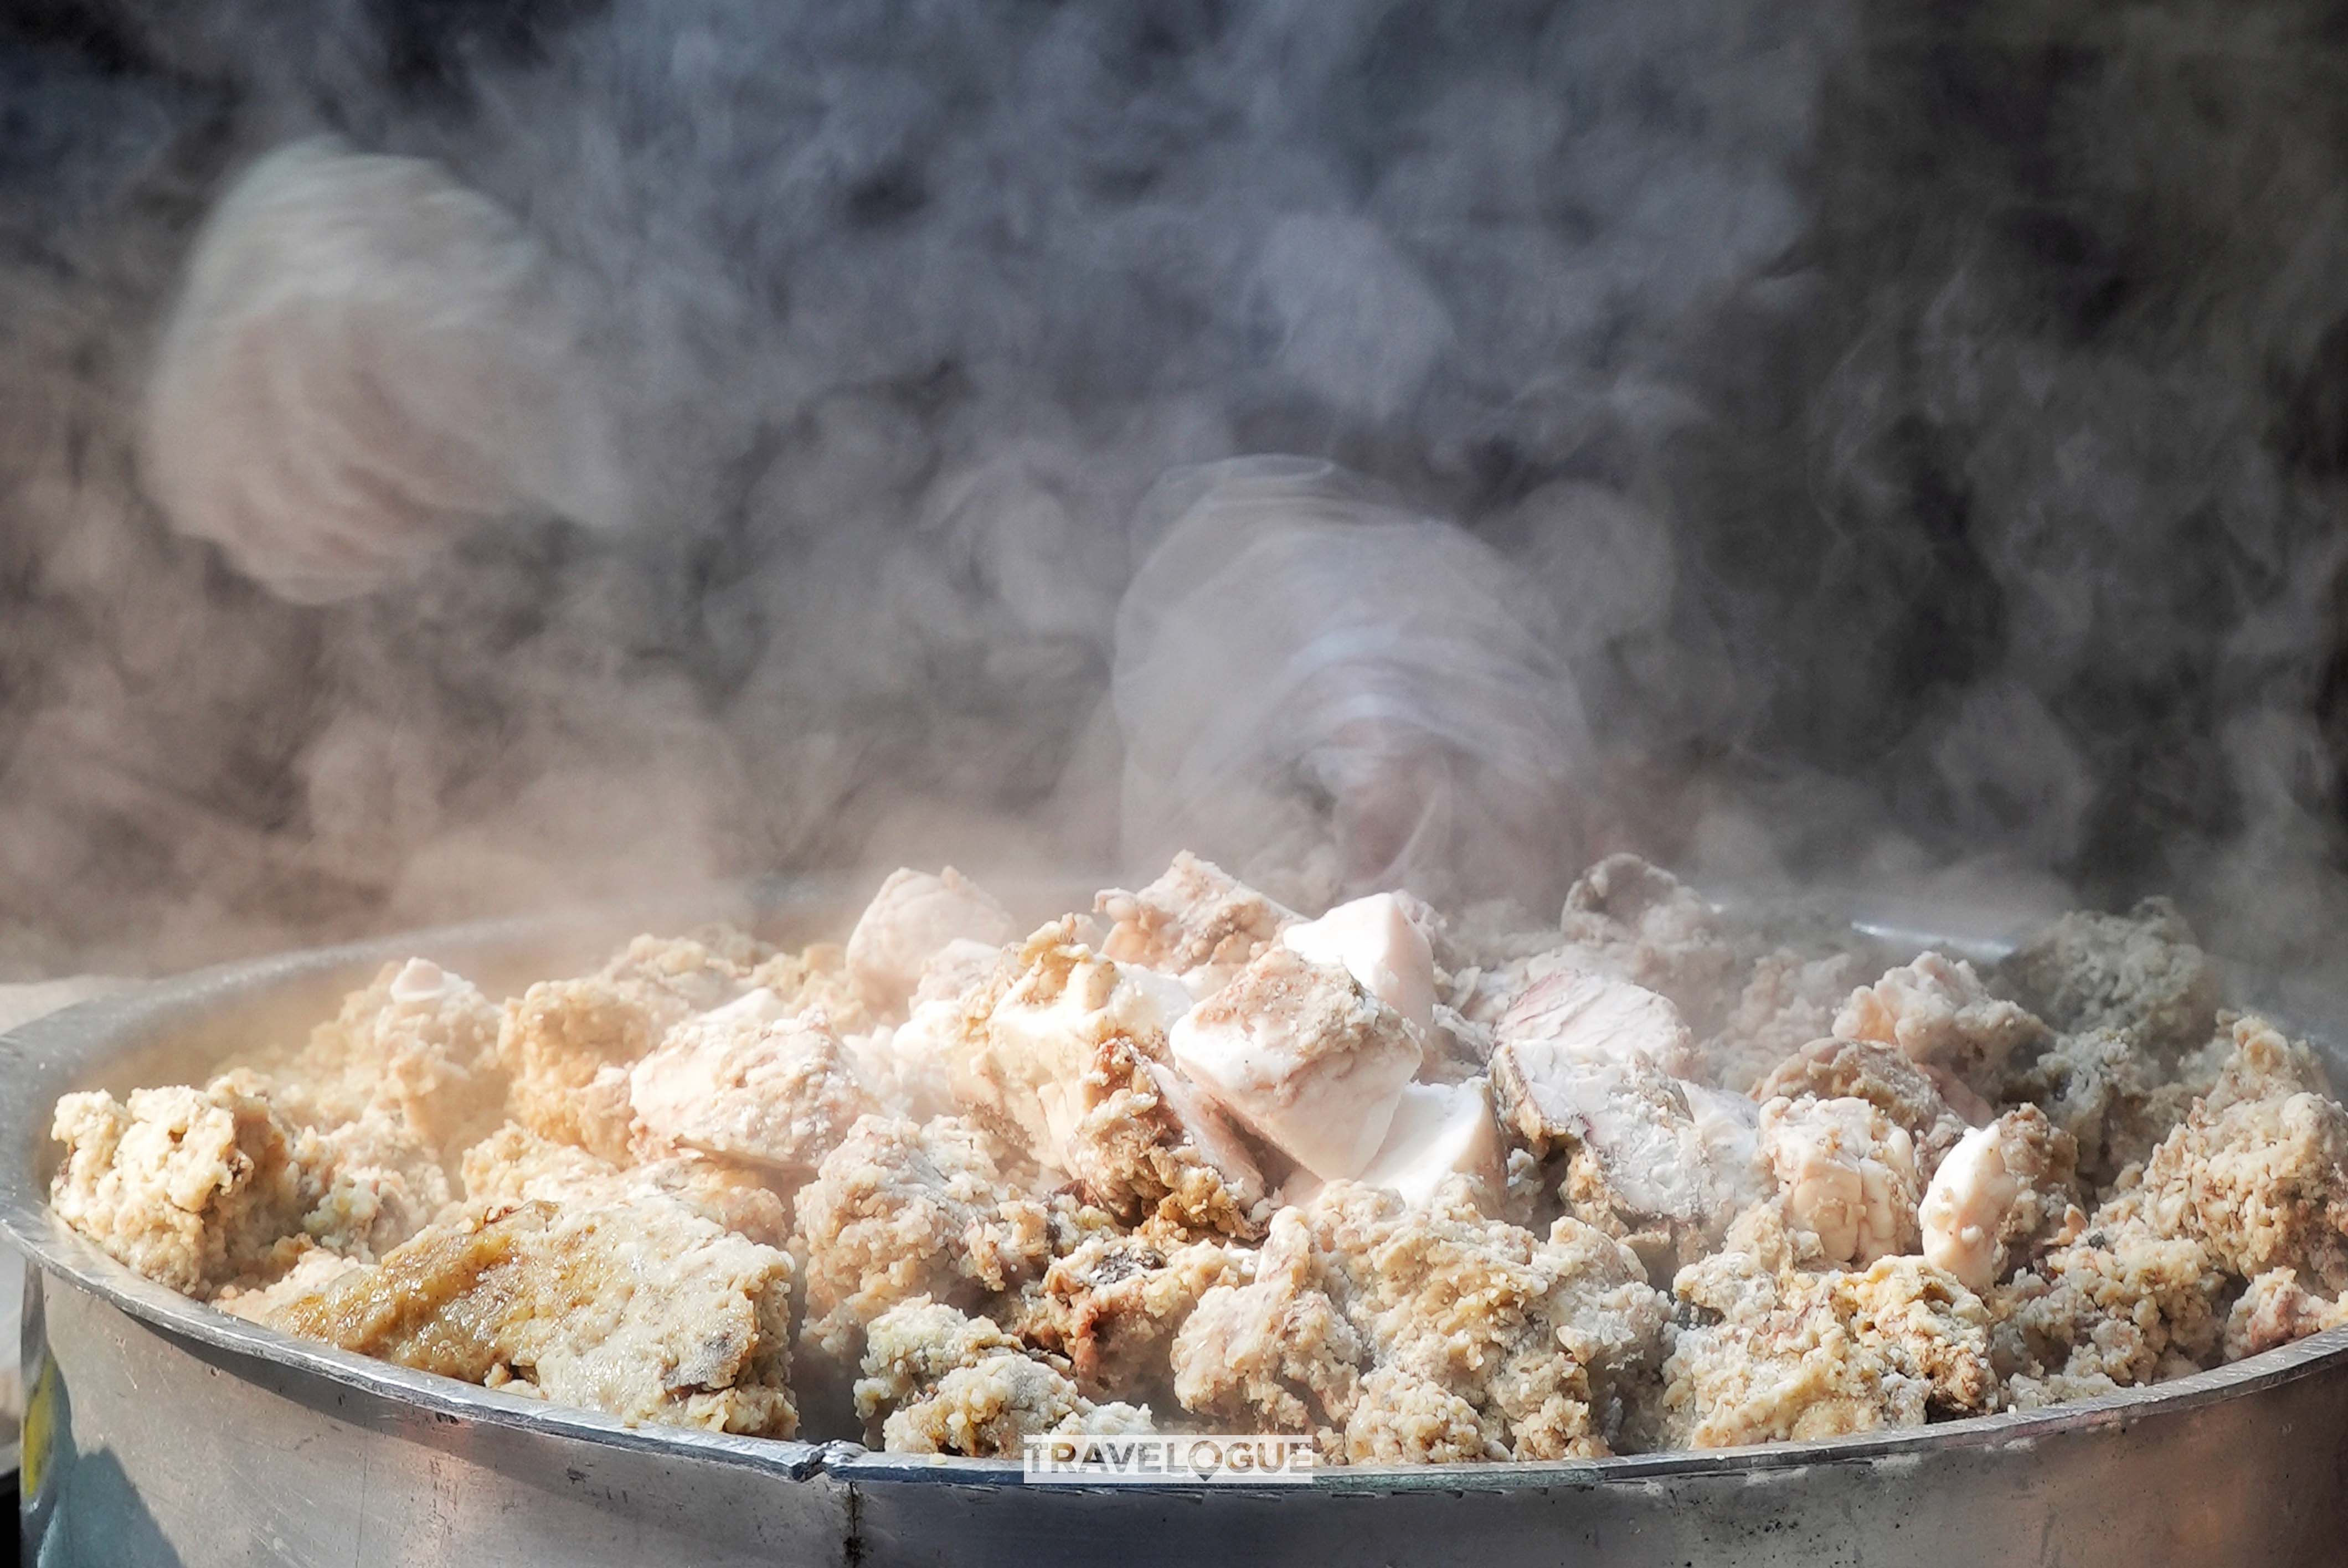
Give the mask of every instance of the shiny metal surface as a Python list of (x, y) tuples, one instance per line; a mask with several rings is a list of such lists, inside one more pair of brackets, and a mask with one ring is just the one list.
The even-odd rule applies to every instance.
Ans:
[[(584, 958), (644, 914), (613, 924), (522, 924), (438, 933), (214, 971), (57, 1014), (0, 1040), (0, 1225), (36, 1264), (24, 1364), (32, 1392), (24, 1522), (27, 1563), (209, 1568), (215, 1564), (974, 1563), (1293, 1562), (1326, 1568), (1377, 1563), (1687, 1565), (1954, 1565), (2338, 1564), (2348, 1535), (2348, 1330), (2335, 1331), (2210, 1374), (2065, 1409), (1830, 1442), (1567, 1464), (1326, 1472), (1310, 1489), (1025, 1488), (1010, 1464), (871, 1455), (850, 1444), (779, 1443), (618, 1424), (349, 1356), (215, 1314), (129, 1273), (53, 1223), (46, 1206), (48, 1105), (67, 1088), (183, 1081), (258, 1032), (302, 1030), (387, 957), (420, 951), (497, 988)], [(783, 895), (761, 912), (775, 935), (803, 939), (839, 913), (836, 902)]]

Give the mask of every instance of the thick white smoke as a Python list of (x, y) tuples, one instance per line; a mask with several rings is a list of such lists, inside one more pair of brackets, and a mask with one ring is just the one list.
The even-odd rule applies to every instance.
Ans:
[[(433, 0), (47, 0), (6, 20), (12, 155), (0, 167), (0, 967), (151, 966), (370, 926), (774, 867), (932, 858), (1103, 863), (1140, 844), (1130, 794), (1248, 756), (1328, 846), (1345, 800), (1374, 800), (1333, 880), (1440, 864), (1462, 892), (1541, 886), (1585, 848), (1632, 844), (1710, 876), (2062, 875), (2099, 897), (2174, 884), (2261, 951), (2310, 959), (2338, 901), (2331, 523), (2348, 464), (2348, 354), (2323, 345), (2348, 312), (2348, 232), (2323, 40), (2308, 6), (2159, 0), (2127, 28), (2068, 0), (1968, 9), (1684, 0), (1638, 5), (1296, 0), (1265, 5), (561, 0), (481, 14)], [(1497, 687), (1407, 687), (1422, 740), (1500, 691), (1578, 693), (1489, 730), (1510, 742), (1227, 748), (1137, 768), (1120, 726), (1118, 605), (1156, 541), (1144, 496), (1169, 469), (1275, 452), (1341, 464), (1541, 610), (1477, 624)], [(438, 551), (275, 557), (297, 594), (396, 579), (329, 608), (290, 607), (164, 524), (225, 539), (270, 517), (319, 528), (361, 506)], [(394, 191), (324, 182), (283, 222), (241, 231), (221, 199), (275, 149), (332, 134)], [(1497, 749), (1573, 781), (1574, 810), (1521, 828), (1469, 758)], [(425, 255), (398, 211), (461, 211)], [(322, 275), (282, 251), (367, 258)], [(1496, 872), (1483, 833), (1525, 845)]]

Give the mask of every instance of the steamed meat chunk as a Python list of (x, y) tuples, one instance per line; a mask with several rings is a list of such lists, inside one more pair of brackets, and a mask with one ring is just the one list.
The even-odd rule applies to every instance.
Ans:
[(1434, 1029), (1435, 979), (1431, 948), (1396, 894), (1379, 894), (1341, 905), (1318, 918), (1288, 926), (1280, 933), (1282, 944), (1310, 961), (1344, 967), (1365, 990), (1409, 1020), (1425, 1035)]
[(1075, 1084), (1056, 1086), (1056, 1103), (1068, 1124), (1061, 1141), (1062, 1163), (1085, 1197), (1130, 1225), (1151, 1219), (1188, 1233), (1214, 1232), (1251, 1240), (1261, 1235), (1270, 1214), (1265, 1183), (1254, 1158), (1224, 1115), (1201, 1090), (1168, 1063), (1143, 1058), (1126, 1039), (1111, 1038), (1099, 1046), (1092, 1064)]
[(1663, 1372), (1662, 1419), (1666, 1433), (1676, 1446), (1715, 1448), (1785, 1440), (1808, 1440), (1922, 1424), (1931, 1417), (1982, 1413), (1993, 1408), (2000, 1386), (1990, 1354), (1989, 1315), (1981, 1300), (1953, 1277), (1913, 1256), (1884, 1257), (1861, 1271), (1807, 1267), (1801, 1240), (1769, 1206), (1742, 1215), (1723, 1251), (1681, 1270), (1673, 1290), (1702, 1319), (1679, 1330)]
[(2134, 1030), (2100, 1029), (2061, 1038), (2006, 1080), (2002, 1098), (2034, 1104), (2075, 1141), (2079, 1177), (2093, 1187), (2109, 1186), (2127, 1166), (2141, 1163), (2182, 1117), (2197, 1094), (2191, 1083), (2163, 1081), (2159, 1067), (2139, 1047)]
[(125, 1103), (100, 1091), (66, 1095), (57, 1105), (51, 1135), (67, 1148), (52, 1184), (51, 1203), (59, 1217), (117, 1260), (151, 1279), (201, 1299), (232, 1284), (265, 1280), (291, 1265), (302, 1250), (303, 1220), (321, 1194), (319, 1174), (301, 1162), (292, 1135), (248, 1075), (216, 1080), (206, 1089), (178, 1087), (134, 1090)]
[(537, 1201), (565, 1208), (592, 1208), (656, 1197), (671, 1199), (716, 1224), (768, 1246), (784, 1246), (790, 1226), (787, 1204), (752, 1173), (690, 1153), (652, 1159), (622, 1168), (572, 1144), (552, 1142), (510, 1122), (465, 1153), (461, 1164), (464, 1200), (477, 1208), (511, 1208)]
[(1319, 1435), (1326, 1450), (1357, 1463), (1603, 1456), (1620, 1419), (1622, 1389), (1655, 1355), (1665, 1310), (1630, 1250), (1573, 1220), (1560, 1221), (1549, 1238), (1481, 1216), (1459, 1192), (1426, 1209), (1353, 1183), (1333, 1183), (1305, 1209), (1280, 1213), (1249, 1285), (1209, 1290), (1178, 1336), (1172, 1357), (1178, 1398), (1194, 1411)]
[(1849, 1097), (1865, 1100), (1908, 1133), (1914, 1145), (1919, 1175), (1927, 1179), (1969, 1130), (1966, 1121), (1950, 1102), (1936, 1081), (1896, 1049), (1861, 1041), (1821, 1038), (1781, 1063), (1752, 1091), (1757, 1101), (1810, 1095), (1821, 1099)]
[(1169, 1029), (1189, 1007), (1189, 994), (1169, 978), (1101, 956), (1077, 939), (1076, 920), (1067, 917), (1043, 927), (999, 968), (990, 985), (967, 1001), (955, 1077), (956, 1096), (1014, 1135), (1032, 1157), (1056, 1168), (1066, 1169), (1065, 1141), (1082, 1110), (1075, 1102), (1077, 1086), (1107, 1043), (1122, 1040), (1139, 1060), (1164, 1058)]
[(1928, 951), (1908, 965), (1889, 969), (1876, 984), (1855, 990), (1835, 1020), (1833, 1032), (1837, 1038), (1870, 1041), (1897, 1048), (1921, 1067), (1946, 1071), (1979, 1093), (1992, 1093), (2007, 1061), (2020, 1050), (2044, 1043), (2049, 1034), (2044, 1025), (2014, 1003), (1993, 997), (1969, 962)]
[(1420, 1039), (1407, 1020), (1370, 995), (1341, 967), (1313, 962), (1282, 946), (1263, 951), (1236, 979), (1177, 1021), (1169, 1038), (1175, 1063), (1230, 1112), (1313, 1174), (1327, 1180), (1355, 1175), (1369, 1163), (1385, 1137), (1397, 1101), (1424, 1060)]
[(858, 921), (845, 947), (846, 966), (868, 1008), (874, 1015), (901, 1014), (922, 979), (925, 966), (952, 943), (967, 940), (994, 949), (1015, 939), (1019, 933), (1007, 908), (949, 866), (934, 876), (901, 867), (890, 875)]
[(1007, 1168), (1011, 1155), (984, 1129), (962, 1117), (940, 1117), (926, 1123), (869, 1115), (860, 1121), (795, 1196), (797, 1228), (793, 1251), (804, 1260), (807, 1343), (843, 1361), (859, 1354), (864, 1328), (884, 1311), (918, 1295), (968, 1307), (1041, 1276), (1054, 1250), (1050, 1212)]
[(2017, 1408), (2033, 1408), (2191, 1372), (2209, 1359), (2220, 1345), (2227, 1280), (2205, 1247), (2190, 1238), (2162, 1235), (2126, 1203), (2097, 1212), (2080, 1238), (2051, 1250), (1990, 1294), (1996, 1359), (2006, 1376), (2009, 1401)]
[(1119, 1403), (1097, 1404), (1085, 1397), (1063, 1370), (1034, 1356), (986, 1317), (973, 1318), (926, 1298), (915, 1298), (883, 1314), (870, 1327), (855, 1394), (859, 1412), (868, 1420), (884, 1414), (880, 1438), (887, 1451), (995, 1458), (1017, 1457), (1025, 1437), (1059, 1432), (1146, 1433), (1151, 1430), (1148, 1409)]
[[(1715, 1032), (1737, 1000), (1746, 958), (1741, 942), (1715, 907), (1668, 873), (1632, 855), (1616, 854), (1591, 867), (1570, 889), (1560, 921), (1566, 967), (1595, 969), (1664, 995), (1704, 1034)], [(1535, 958), (1529, 968), (1537, 975), (1550, 959)]]
[(1506, 1197), (1506, 1155), (1488, 1080), (1477, 1077), (1457, 1085), (1405, 1085), (1385, 1143), (1358, 1180), (1365, 1185), (1388, 1190), (1416, 1206), (1432, 1204), (1442, 1188), (1456, 1178), (1466, 1178), (1479, 1207), (1488, 1214), (1498, 1213)]
[(1106, 957), (1181, 978), (1193, 997), (1203, 999), (1237, 974), (1276, 941), (1282, 929), (1299, 917), (1206, 861), (1185, 852), (1176, 855), (1167, 873), (1138, 891), (1107, 890), (1097, 896), (1096, 911), (1113, 923), (1101, 947)]
[(1689, 1078), (1696, 1066), (1688, 1030), (1675, 1006), (1665, 998), (1641, 986), (1594, 972), (1568, 969), (1550, 974), (1522, 991), (1501, 1016), (1495, 1030), (1495, 1052), (1506, 1048), (1522, 1068), (1555, 1058), (1621, 1061), (1642, 1056), (1673, 1077)]
[(2212, 1038), (2221, 990), (2219, 971), (2172, 902), (2157, 897), (2142, 900), (2125, 917), (2079, 911), (2062, 917), (2001, 963), (1997, 978), (2017, 1001), (2057, 1029), (2072, 1034), (2106, 1029), (2133, 1030), (2155, 1057), (2171, 1061)]
[(728, 1232), (670, 1199), (646, 1198), (607, 1206), (563, 1209), (543, 1203), (434, 1226), (374, 1266), (342, 1274), (315, 1293), (282, 1305), (269, 1318), (276, 1327), (350, 1350), (493, 1388), (517, 1384), (561, 1403), (608, 1412), (628, 1422), (692, 1426), (786, 1438), (798, 1425), (788, 1376), (790, 1256)]
[(1253, 1253), (1216, 1241), (1188, 1242), (1146, 1232), (1089, 1235), (1052, 1263), (1015, 1321), (1024, 1337), (1066, 1358), (1080, 1388), (1089, 1395), (1148, 1394), (1170, 1386), (1169, 1353), (1174, 1338), (1208, 1289), (1246, 1284), (1252, 1278)]
[(1924, 1258), (1981, 1294), (2004, 1276), (2017, 1246), (2067, 1223), (2085, 1224), (2069, 1194), (2075, 1160), (2075, 1143), (2034, 1106), (2024, 1106), (1968, 1132), (1934, 1173), (1919, 1210)]
[(1701, 1116), (1688, 1096), (1693, 1086), (1671, 1076), (1658, 1060), (1675, 1060), (1687, 1036), (1668, 1000), (1625, 982), (1591, 975), (1559, 974), (1526, 993), (1503, 1019), (1490, 1066), (1499, 1114), (1538, 1154), (1560, 1147), (1570, 1153), (1567, 1196), (1576, 1215), (1653, 1250), (1691, 1256), (1765, 1190), (1748, 1129), (1708, 1102)]
[(847, 1055), (819, 1012), (784, 1018), (779, 998), (762, 989), (724, 1007), (678, 1024), (630, 1071), (630, 1098), (636, 1118), (654, 1138), (671, 1145), (785, 1171), (811, 1171), (845, 1136), (857, 1119), (876, 1107), (849, 1065)]
[(1252, 1281), (1211, 1288), (1200, 1297), (1169, 1349), (1175, 1395), (1184, 1409), (1250, 1430), (1315, 1434), (1325, 1450), (1336, 1446), (1336, 1432), (1358, 1401), (1366, 1341), (1326, 1291), (1306, 1210), (1291, 1207), (1275, 1214), (1266, 1241), (1256, 1255)]
[(2260, 1020), (2244, 1019), (2235, 1028), (2236, 1050), (2217, 1086), (2149, 1157), (2132, 1199), (2158, 1231), (2199, 1239), (2226, 1271), (2246, 1278), (2286, 1266), (2327, 1293), (2348, 1289), (2348, 1112), (2325, 1093), (2322, 1070), (2305, 1046), (2293, 1044)]
[(694, 1015), (734, 1001), (748, 988), (757, 950), (746, 937), (722, 929), (707, 933), (712, 940), (636, 938), (593, 974), (571, 979), (540, 982), (506, 1005), (496, 1053), (511, 1079), (510, 1111), (513, 1119), (544, 1136), (577, 1144), (615, 1163), (625, 1163), (633, 1115), (627, 1070), (656, 1046), (668, 1030)]
[(2230, 1362), (2326, 1330), (2348, 1325), (2348, 1297), (2325, 1297), (2302, 1286), (2294, 1269), (2283, 1268), (2268, 1271), (2252, 1279), (2229, 1314), (2223, 1335), (2223, 1358)]
[(415, 1235), (450, 1202), (456, 1190), (438, 1148), (423, 1143), (407, 1120), (380, 1106), (370, 1106), (359, 1118), (324, 1129), (303, 1128), (294, 1132), (297, 1159), (314, 1173), (324, 1190), (303, 1222), (304, 1232), (321, 1245), (370, 1262)]
[[(2209, 1363), (2221, 1349), (2227, 1325), (2225, 1299), (2235, 1283), (2289, 1270), (2300, 1288), (2335, 1296), (2348, 1285), (2348, 1113), (2322, 1094), (2323, 1074), (2312, 1053), (2255, 1018), (2235, 1025), (2235, 1050), (2213, 1089), (2161, 1143), (2137, 1174), (2096, 1210), (2076, 1239), (2053, 1248), (1991, 1296), (1999, 1317), (1999, 1354), (2016, 1369), (2009, 1378), (2017, 1404), (2043, 1404), (2176, 1376)], [(2243, 1340), (2305, 1319), (2281, 1299), (2254, 1303), (2241, 1330)]]
[(1814, 1237), (1820, 1255), (1829, 1264), (1867, 1266), (1880, 1258), (1912, 1252), (1918, 1237), (1919, 1184), (1911, 1142), (1907, 1132), (1868, 1102), (1855, 1098), (1819, 1099), (1807, 1095), (1797, 1100), (1776, 1099), (1761, 1107), (1758, 1121), (1758, 1151), (1777, 1180), (1787, 1225)]
[(278, 1076), (300, 1088), (301, 1107), (287, 1106), (320, 1126), (360, 1120), (371, 1112), (399, 1122), (421, 1146), (452, 1155), (502, 1120), (506, 1087), (495, 1056), (501, 1010), (470, 982), (422, 958), (386, 965), (368, 986), (347, 995), (335, 1018), (316, 1027), (303, 1048), (278, 1070)]

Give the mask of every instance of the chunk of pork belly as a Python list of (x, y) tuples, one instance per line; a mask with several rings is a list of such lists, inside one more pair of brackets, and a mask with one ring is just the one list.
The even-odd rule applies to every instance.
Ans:
[(1105, 957), (1181, 978), (1194, 998), (1209, 996), (1262, 954), (1298, 916), (1208, 862), (1182, 851), (1160, 877), (1138, 891), (1107, 890), (1097, 897), (1096, 912), (1113, 923), (1101, 947)]
[(1007, 908), (949, 866), (934, 876), (901, 867), (890, 875), (857, 922), (844, 948), (847, 968), (874, 1016), (902, 1014), (931, 960), (955, 941), (969, 941), (996, 949), (1020, 934)]
[(1480, 1210), (1496, 1215), (1504, 1204), (1507, 1186), (1506, 1154), (1488, 1080), (1475, 1077), (1457, 1085), (1410, 1084), (1404, 1087), (1385, 1141), (1358, 1180), (1364, 1184), (1391, 1192), (1416, 1205), (1428, 1205), (1453, 1179), (1465, 1179)]
[(1346, 969), (1365, 990), (1413, 1023), (1425, 1035), (1433, 1030), (1436, 996), (1433, 958), (1426, 937), (1395, 894), (1378, 894), (1341, 905), (1316, 919), (1290, 925), (1281, 932), (1281, 940), (1287, 948), (1313, 962), (1336, 965)]
[(1759, 1108), (1759, 1152), (1776, 1178), (1787, 1225), (1815, 1236), (1820, 1255), (1829, 1264), (1865, 1266), (1883, 1257), (1912, 1252), (1918, 1240), (1919, 1181), (1910, 1136), (1872, 1104), (1856, 1098), (1819, 1099), (1807, 1095), (1797, 1100), (1776, 1099)]
[(961, 1117), (942, 1117), (922, 1123), (869, 1115), (822, 1161), (815, 1179), (795, 1194), (796, 1232), (793, 1251), (804, 1260), (807, 1320), (802, 1338), (819, 1351), (846, 1362), (860, 1353), (864, 1327), (889, 1308), (920, 1295), (966, 1307), (1040, 1276), (1053, 1252), (1052, 1214), (1028, 1184), (1011, 1173), (1011, 1153), (980, 1125)]
[(790, 1172), (810, 1172), (874, 1103), (850, 1067), (847, 1054), (819, 1011), (788, 1018), (776, 994), (761, 988), (731, 1003), (678, 1024), (630, 1071), (630, 1101), (640, 1124), (660, 1143)]
[(1406, 1019), (1370, 995), (1341, 967), (1313, 962), (1282, 946), (1265, 950), (1232, 981), (1177, 1021), (1169, 1036), (1175, 1063), (1230, 1112), (1313, 1174), (1327, 1180), (1354, 1175), (1366, 1167), (1385, 1140), (1401, 1093), (1424, 1060), (1420, 1036)]
[(1167, 976), (1103, 957), (1077, 939), (1076, 922), (1072, 917), (1046, 925), (999, 967), (994, 980), (966, 1002), (955, 1081), (957, 1098), (1004, 1128), (1038, 1162), (1065, 1170), (1065, 1141), (1081, 1111), (1073, 1093), (1107, 1041), (1122, 1040), (1143, 1061), (1165, 1058), (1169, 1029), (1189, 1007), (1188, 992)]
[(790, 1256), (727, 1231), (671, 1199), (646, 1196), (613, 1206), (560, 1209), (545, 1203), (434, 1225), (376, 1266), (345, 1273), (269, 1315), (274, 1327), (369, 1356), (491, 1387), (511, 1387), (638, 1423), (694, 1426), (767, 1437), (790, 1437), (798, 1423), (788, 1377)]
[(2024, 1050), (2043, 1044), (2050, 1034), (2044, 1025), (2016, 1004), (1992, 996), (1970, 963), (1927, 951), (1911, 963), (1888, 970), (1874, 985), (1856, 989), (1834, 1020), (1837, 1038), (1871, 1041), (1898, 1049), (1921, 1066), (1944, 1071), (1981, 1094), (1993, 1093), (2008, 1061)]

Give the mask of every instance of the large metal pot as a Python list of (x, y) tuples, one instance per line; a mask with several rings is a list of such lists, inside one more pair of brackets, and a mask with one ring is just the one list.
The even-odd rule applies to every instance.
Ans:
[[(1377, 1563), (1704, 1565), (2044, 1564), (2337, 1564), (2348, 1556), (2348, 1330), (2331, 1332), (2217, 1371), (2088, 1403), (1860, 1439), (1584, 1463), (1324, 1472), (1308, 1487), (1028, 1487), (1011, 1463), (890, 1458), (857, 1448), (641, 1429), (403, 1369), (286, 1337), (213, 1312), (131, 1274), (56, 1223), (46, 1207), (51, 1102), (71, 1088), (185, 1081), (256, 1037), (300, 1031), (388, 958), (419, 952), (498, 989), (582, 961), (607, 945), (615, 922), (467, 927), (225, 968), (76, 1008), (0, 1040), (0, 1225), (30, 1260), (23, 1357), (32, 1399), (23, 1521), (26, 1563), (128, 1568), (260, 1564), (797, 1564), (1296, 1562), (1320, 1568)], [(801, 940), (848, 917), (839, 900), (784, 891), (752, 913), (776, 937)]]

